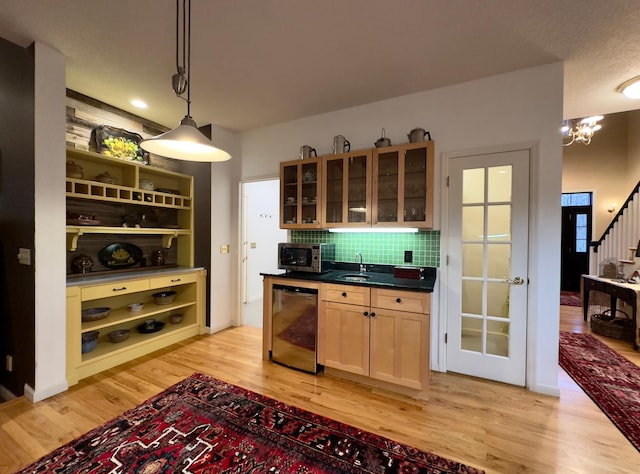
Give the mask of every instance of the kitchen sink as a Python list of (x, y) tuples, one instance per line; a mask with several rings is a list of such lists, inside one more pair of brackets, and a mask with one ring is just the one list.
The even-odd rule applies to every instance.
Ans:
[(342, 279), (350, 281), (365, 281), (371, 278), (367, 275), (361, 274), (347, 274), (340, 277)]

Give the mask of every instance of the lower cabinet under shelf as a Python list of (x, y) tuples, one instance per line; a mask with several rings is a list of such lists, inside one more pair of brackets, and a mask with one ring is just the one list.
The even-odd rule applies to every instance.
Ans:
[[(204, 318), (205, 299), (204, 286), (206, 270), (194, 270), (189, 272), (178, 272), (164, 275), (160, 278), (156, 275), (132, 279), (123, 279), (108, 284), (125, 285), (133, 291), (115, 296), (104, 296), (107, 285), (103, 283), (67, 287), (67, 380), (69, 385), (74, 385), (81, 379), (196, 335), (203, 334), (205, 329)], [(112, 310), (106, 318), (89, 322), (82, 322), (81, 310), (97, 307), (108, 307)], [(90, 331), (99, 331), (98, 341), (94, 349), (82, 354), (82, 334)], [(177, 293), (175, 300), (168, 304), (155, 304), (152, 294), (161, 290), (171, 290)], [(136, 329), (147, 319), (154, 319), (165, 324), (160, 330), (150, 333), (141, 333)], [(130, 330), (128, 339), (121, 342), (111, 342), (108, 336), (111, 331), (126, 329)], [(144, 303), (143, 310), (134, 312), (128, 310), (127, 305), (132, 303)], [(184, 315), (180, 322), (171, 324), (170, 315), (179, 313)], [(141, 288), (137, 292), (134, 288)]]

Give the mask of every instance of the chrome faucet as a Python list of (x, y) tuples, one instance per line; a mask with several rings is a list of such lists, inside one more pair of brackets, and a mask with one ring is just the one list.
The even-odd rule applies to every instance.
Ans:
[(356, 253), (356, 257), (355, 255), (356, 261), (360, 262), (359, 263), (359, 272), (361, 273), (366, 272), (366, 267), (363, 263), (363, 257), (361, 253)]

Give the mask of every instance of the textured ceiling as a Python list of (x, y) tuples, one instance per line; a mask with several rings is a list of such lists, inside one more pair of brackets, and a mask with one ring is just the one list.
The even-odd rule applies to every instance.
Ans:
[[(245, 130), (556, 61), (565, 61), (564, 117), (570, 118), (632, 110), (640, 107), (614, 91), (621, 82), (640, 73), (640, 1), (634, 0), (254, 0), (192, 0), (192, 115), (199, 125), (213, 123), (234, 131)], [(175, 71), (175, 0), (0, 0), (0, 37), (26, 47), (35, 40), (52, 46), (67, 57), (67, 87), (173, 128), (185, 114), (185, 104), (172, 93), (169, 79)], [(144, 99), (151, 107), (142, 112), (129, 105), (132, 98)]]

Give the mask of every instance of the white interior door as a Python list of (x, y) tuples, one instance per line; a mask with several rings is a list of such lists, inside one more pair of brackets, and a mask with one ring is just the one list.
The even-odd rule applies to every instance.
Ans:
[(524, 386), (526, 369), (527, 278), (529, 177), (529, 149), (508, 152), (451, 158), (449, 162), (447, 302), (447, 370), (517, 385)]

